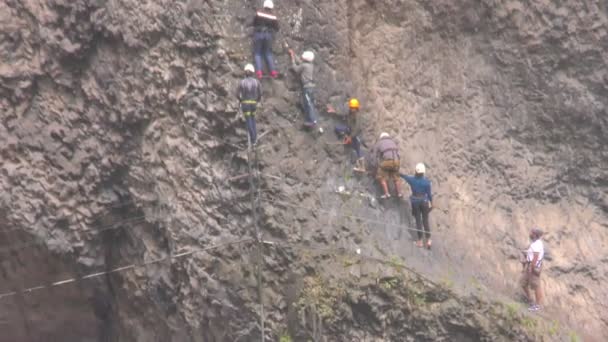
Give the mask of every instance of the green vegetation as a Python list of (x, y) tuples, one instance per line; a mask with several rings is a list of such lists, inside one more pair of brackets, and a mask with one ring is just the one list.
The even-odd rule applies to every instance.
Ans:
[(396, 278), (390, 277), (392, 278), (385, 278), (380, 280), (380, 286), (384, 289), (388, 291), (395, 289), (399, 284), (399, 280)]
[(385, 263), (392, 267), (396, 269), (400, 270), (405, 267), (405, 265), (401, 259), (397, 256), (391, 256), (391, 258)]
[(289, 333), (285, 331), (286, 332), (281, 333), (279, 337), (279, 342), (293, 342), (293, 340)]
[(548, 331), (548, 333), (551, 337), (556, 336), (558, 335), (561, 329), (560, 328), (559, 322), (557, 320), (553, 320), (551, 326), (547, 329)]
[(576, 332), (572, 331), (569, 334), (570, 342), (579, 342), (583, 341), (581, 339)]
[(361, 260), (357, 258), (351, 257), (347, 255), (346, 255), (343, 260), (343, 264), (344, 268), (347, 268), (354, 265), (360, 264)]
[(344, 295), (345, 291), (342, 287), (331, 286), (318, 276), (313, 277), (308, 277), (304, 279), (304, 287), (298, 301), (296, 302), (296, 306), (300, 314), (312, 314), (321, 320), (331, 324), (336, 318), (336, 306)]

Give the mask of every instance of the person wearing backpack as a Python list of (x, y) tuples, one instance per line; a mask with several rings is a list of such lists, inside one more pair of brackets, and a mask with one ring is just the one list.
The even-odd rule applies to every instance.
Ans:
[[(529, 310), (534, 312), (535, 311), (540, 311), (543, 298), (543, 296), (540, 284), (540, 279), (542, 268), (542, 264), (545, 252), (542, 239), (543, 231), (538, 228), (533, 228), (530, 232), (529, 237), (531, 242), (529, 247), (525, 252), (525, 258), (523, 264), (523, 271), (520, 284), (523, 289), (526, 298), (530, 304)], [(532, 300), (530, 289), (534, 290), (535, 294), (535, 300)]]
[(373, 152), (376, 158), (378, 167), (376, 175), (384, 193), (381, 195), (380, 199), (386, 199), (391, 197), (389, 191), (388, 180), (393, 180), (398, 199), (402, 197), (401, 186), (401, 182), (399, 174), (400, 162), (399, 149), (396, 143), (387, 132), (382, 132), (374, 147)]

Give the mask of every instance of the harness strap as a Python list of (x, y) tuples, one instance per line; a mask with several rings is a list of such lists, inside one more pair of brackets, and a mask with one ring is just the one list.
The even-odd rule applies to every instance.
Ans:
[(257, 101), (255, 100), (244, 100), (240, 102), (243, 104), (257, 104)]

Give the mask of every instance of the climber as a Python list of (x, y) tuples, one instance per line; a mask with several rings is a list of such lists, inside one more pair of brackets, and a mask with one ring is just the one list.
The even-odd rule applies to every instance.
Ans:
[(365, 162), (361, 150), (362, 141), (360, 136), (361, 132), (359, 116), (360, 102), (355, 98), (351, 98), (348, 103), (348, 107), (349, 109), (347, 114), (337, 113), (335, 109), (330, 105), (327, 106), (327, 113), (335, 113), (340, 116), (345, 117), (346, 125), (336, 125), (335, 130), (336, 135), (343, 140), (343, 143), (350, 146), (356, 153), (357, 157), (355, 171), (365, 172)]
[[(530, 305), (529, 310), (532, 311), (539, 311), (541, 307), (543, 296), (540, 284), (540, 277), (542, 268), (542, 264), (544, 256), (544, 245), (542, 239), (543, 231), (538, 228), (533, 228), (530, 232), (529, 236), (531, 243), (526, 252), (520, 284), (524, 290), (525, 296)], [(530, 293), (530, 287), (535, 291), (535, 297), (536, 301), (532, 300)]]
[(415, 219), (418, 238), (416, 244), (419, 248), (423, 246), (423, 236), (426, 240), (426, 246), (429, 250), (432, 244), (429, 220), (429, 214), (433, 207), (432, 202), (431, 182), (425, 176), (425, 172), (426, 166), (422, 163), (418, 163), (415, 167), (415, 175), (413, 176), (403, 174), (399, 175), (410, 185), (412, 193), (410, 200), (412, 213)]
[(279, 29), (277, 18), (272, 12), (274, 8), (274, 4), (272, 0), (265, 0), (263, 3), (263, 10), (257, 11), (254, 20), (254, 33), (253, 37), (254, 57), (256, 68), (256, 74), (258, 79), (263, 78), (263, 60), (265, 60), (271, 77), (275, 79), (278, 75), (274, 62), (274, 57), (272, 53), (272, 47), (274, 35)]
[(315, 87), (313, 75), (314, 71), (314, 67), (313, 62), (315, 57), (313, 51), (306, 51), (301, 55), (302, 62), (298, 64), (294, 51), (290, 49), (289, 51), (292, 63), (292, 70), (296, 72), (300, 77), (302, 88), (302, 104), (306, 116), (305, 121), (305, 126), (312, 127), (317, 124), (316, 111), (314, 100), (314, 87)]
[(247, 64), (244, 68), (245, 78), (240, 81), (237, 92), (237, 97), (240, 102), (240, 107), (245, 119), (251, 145), (255, 146), (257, 142), (257, 135), (255, 118), (255, 114), (257, 109), (257, 105), (261, 99), (262, 95), (262, 90), (260, 82), (255, 78), (253, 76), (255, 71), (252, 64)]
[(402, 197), (401, 187), (401, 183), (399, 175), (400, 160), (398, 146), (388, 133), (384, 132), (380, 134), (379, 139), (374, 147), (373, 152), (376, 157), (378, 167), (377, 172), (377, 177), (382, 187), (384, 193), (380, 198), (385, 199), (390, 197), (387, 180), (391, 179), (394, 181), (395, 189), (398, 198)]

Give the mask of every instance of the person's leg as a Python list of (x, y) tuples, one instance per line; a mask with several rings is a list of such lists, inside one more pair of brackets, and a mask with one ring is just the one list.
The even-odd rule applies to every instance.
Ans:
[(263, 67), (262, 58), (264, 45), (262, 33), (254, 33), (253, 43), (254, 47), (254, 59), (256, 70), (256, 74), (258, 78), (261, 78), (263, 74)]
[(252, 145), (257, 143), (257, 132), (256, 128), (255, 115), (252, 114), (247, 117), (247, 126)]
[(356, 136), (352, 138), (352, 143), (351, 145), (353, 149), (356, 153), (358, 159), (363, 157), (362, 156), (361, 149), (361, 145), (360, 140), (358, 136)]
[(314, 99), (314, 88), (305, 88), (306, 90), (306, 99), (308, 103), (308, 117), (310, 121), (308, 122), (317, 123), (316, 106), (315, 108)]
[(427, 202), (423, 202), (422, 207), (422, 217), (423, 225), (425, 232), (425, 236), (428, 241), (430, 241), (431, 237), (431, 232), (430, 227), (429, 216), (430, 212), (429, 203)]
[(422, 214), (420, 206), (420, 203), (414, 202), (412, 202), (411, 205), (412, 209), (412, 213), (414, 217), (416, 225), (416, 230), (418, 238), (417, 244), (420, 248), (422, 245), (423, 233), (422, 218)]
[(533, 305), (534, 304), (530, 293), (529, 284), (529, 275), (525, 269), (524, 268), (520, 281), (520, 285), (523, 290), (525, 297), (529, 304)]
[(271, 33), (266, 33), (263, 43), (264, 55), (270, 75), (273, 77), (277, 77), (277, 72), (275, 68), (274, 59), (274, 57), (272, 51), (272, 45), (273, 41)]
[(401, 183), (402, 183), (401, 177), (399, 175), (399, 162), (398, 160), (394, 160), (393, 162), (391, 174), (394, 183), (396, 194), (397, 192), (397, 197), (402, 197)]
[(302, 108), (304, 112), (305, 116), (305, 123), (307, 123), (307, 124), (311, 123), (309, 115), (309, 111), (310, 111), (309, 107), (309, 103), (308, 99), (307, 90), (308, 89), (304, 88), (302, 90)]
[(536, 304), (539, 307), (542, 303), (543, 298), (540, 283), (540, 277), (539, 275), (531, 274), (532, 283), (535, 294)]

